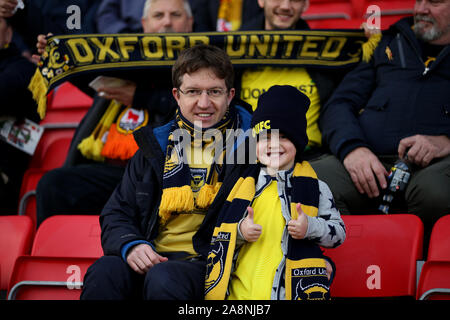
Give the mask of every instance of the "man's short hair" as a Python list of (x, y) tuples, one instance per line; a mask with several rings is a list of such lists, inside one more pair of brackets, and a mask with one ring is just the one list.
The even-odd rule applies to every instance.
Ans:
[(233, 88), (234, 74), (233, 66), (229, 57), (225, 51), (215, 46), (210, 45), (200, 44), (182, 51), (172, 68), (172, 83), (175, 88), (180, 88), (182, 81), (183, 74), (190, 74), (202, 69), (211, 69), (219, 79), (224, 79), (228, 90)]
[[(155, 0), (146, 0), (142, 14), (142, 18), (147, 18), (148, 12), (151, 5)], [(187, 15), (188, 17), (192, 17), (192, 11), (188, 0), (183, 0), (184, 7)]]

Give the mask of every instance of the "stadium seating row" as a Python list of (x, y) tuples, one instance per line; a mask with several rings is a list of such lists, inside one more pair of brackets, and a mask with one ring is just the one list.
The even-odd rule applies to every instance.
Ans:
[[(44, 132), (29, 163), (28, 168), (24, 174), (19, 196), (18, 211), (19, 215), (26, 215), (30, 217), (35, 226), (36, 220), (36, 187), (40, 178), (48, 171), (62, 166), (66, 158), (72, 138), (79, 123), (88, 110), (92, 106), (93, 99), (81, 91), (69, 82), (65, 82), (59, 86), (48, 95), (47, 100), (47, 110), (45, 118), (39, 124), (44, 127)], [(14, 214), (8, 212), (5, 214)]]
[(366, 21), (370, 17), (375, 18), (374, 11), (370, 9), (374, 5), (378, 7), (381, 26), (382, 31), (386, 29), (401, 18), (411, 15), (415, 0), (395, 0), (391, 1), (387, 0), (382, 1), (376, 0), (310, 0), (310, 6), (303, 16), (312, 29), (358, 29), (362, 22)]
[[(363, 215), (343, 216), (347, 232), (347, 239), (340, 247), (333, 249), (326, 249), (325, 254), (332, 258), (337, 268), (335, 279), (331, 288), (331, 294), (335, 299), (342, 298), (408, 297), (418, 299), (450, 299), (450, 215), (442, 217), (434, 226), (426, 259), (422, 256), (423, 248), (423, 225), (420, 219), (411, 214), (397, 214), (393, 215)], [(98, 216), (52, 216), (45, 220), (34, 235), (31, 219), (26, 216), (0, 216), (0, 250), (1, 290), (8, 288), (8, 299), (39, 300), (51, 299), (58, 300), (71, 300), (79, 298), (86, 269), (102, 254)], [(418, 262), (425, 261), (421, 270)]]

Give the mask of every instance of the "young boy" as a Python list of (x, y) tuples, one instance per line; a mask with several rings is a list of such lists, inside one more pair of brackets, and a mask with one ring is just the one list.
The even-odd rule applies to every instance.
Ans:
[(258, 105), (252, 117), (253, 134), (257, 137), (256, 154), (259, 164), (246, 166), (236, 183), (219, 215), (211, 246), (206, 277), (206, 299), (250, 299), (254, 300), (281, 299), (329, 299), (329, 288), (332, 278), (331, 261), (323, 256), (319, 246), (326, 247), (337, 247), (345, 240), (345, 228), (328, 186), (318, 179), (308, 162), (300, 160), (308, 140), (306, 133), (306, 119), (305, 115), (310, 103), (309, 98), (292, 86), (273, 86), (259, 98)]

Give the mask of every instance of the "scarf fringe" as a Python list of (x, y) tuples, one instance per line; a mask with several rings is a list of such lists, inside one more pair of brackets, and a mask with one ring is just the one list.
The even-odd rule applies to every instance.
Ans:
[(113, 99), (105, 113), (100, 120), (93, 132), (90, 136), (82, 140), (78, 147), (83, 156), (89, 159), (97, 161), (104, 161), (104, 157), (102, 155), (102, 150), (104, 146), (103, 137), (108, 131), (117, 115), (120, 109), (121, 105)]
[(78, 146), (78, 148), (83, 155), (84, 156), (89, 159), (97, 161), (104, 161), (104, 157), (101, 156), (101, 152), (103, 147), (103, 143), (101, 139), (102, 138), (95, 138), (92, 135), (88, 137), (82, 140), (82, 141)]
[(190, 186), (186, 184), (185, 186), (168, 188), (164, 189), (161, 200), (159, 214), (162, 224), (166, 223), (170, 217), (172, 212), (189, 212), (194, 210), (194, 196)]
[(198, 207), (201, 208), (208, 208), (214, 200), (222, 184), (222, 183), (219, 182), (214, 185), (206, 184), (199, 190), (199, 193), (196, 202)]
[(39, 68), (37, 68), (29, 83), (28, 88), (31, 92), (34, 100), (35, 100), (38, 106), (37, 111), (41, 119), (44, 119), (46, 112), (47, 102), (47, 98), (46, 94), (47, 94), (48, 85), (46, 81), (40, 72)]
[(101, 155), (106, 158), (126, 160), (130, 159), (136, 152), (139, 148), (136, 142), (132, 133), (128, 134), (123, 134), (117, 131), (117, 124), (112, 124), (109, 131), (107, 139), (101, 151)]
[(382, 33), (378, 33), (371, 36), (370, 37), (362, 46), (362, 61), (367, 62), (365, 63), (369, 62), (373, 55), (375, 50), (377, 47), (382, 37)]

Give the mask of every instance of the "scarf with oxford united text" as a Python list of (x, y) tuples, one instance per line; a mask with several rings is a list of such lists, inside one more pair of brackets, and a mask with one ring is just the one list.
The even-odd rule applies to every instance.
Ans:
[(168, 72), (182, 50), (200, 43), (215, 45), (226, 51), (235, 67), (254, 67), (263, 65), (332, 68), (350, 67), (358, 63), (369, 47), (366, 38), (361, 30), (298, 30), (294, 31), (244, 31), (193, 33), (137, 34), (100, 34), (56, 35), (48, 38), (47, 45), (29, 86), (38, 105), (38, 112), (43, 119), (46, 112), (46, 95), (58, 85), (77, 76), (84, 76), (88, 74), (99, 75), (105, 72), (135, 70), (146, 72), (154, 68), (167, 68)]

